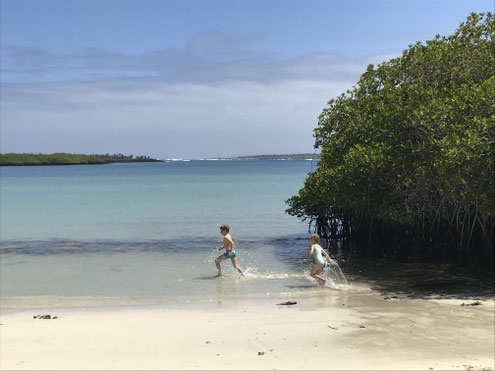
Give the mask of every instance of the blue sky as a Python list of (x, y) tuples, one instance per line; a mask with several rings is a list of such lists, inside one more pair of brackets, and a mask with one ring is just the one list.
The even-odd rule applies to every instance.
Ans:
[(354, 85), (368, 63), (378, 63), (399, 55), (409, 44), (452, 33), (470, 12), (493, 11), (493, 0), (454, 0), (404, 1), (400, 0), (296, 1), (232, 1), (70, 0), (0, 0), (1, 77), (0, 152), (57, 152), (146, 154), (162, 158), (202, 158), (264, 153), (312, 152), (312, 132), (327, 101)]

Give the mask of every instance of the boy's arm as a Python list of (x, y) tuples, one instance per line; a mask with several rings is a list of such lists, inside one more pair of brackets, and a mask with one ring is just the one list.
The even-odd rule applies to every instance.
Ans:
[(222, 242), (224, 242), (223, 246), (222, 246), (219, 248), (218, 249), (219, 251), (225, 248), (226, 246), (225, 242), (225, 238), (224, 236), (224, 241)]

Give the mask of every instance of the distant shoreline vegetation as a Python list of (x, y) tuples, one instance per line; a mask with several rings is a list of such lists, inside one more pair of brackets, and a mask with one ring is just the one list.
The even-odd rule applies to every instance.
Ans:
[[(165, 162), (165, 160), (155, 159), (148, 156), (140, 156), (117, 154), (112, 155), (108, 154), (103, 155), (101, 154), (88, 155), (82, 154), (57, 153), (49, 154), (26, 154), (8, 153), (6, 154), (0, 154), (0, 166), (38, 166), (61, 165), (92, 165), (118, 163), (160, 162)], [(319, 154), (271, 154), (269, 155), (255, 155), (221, 158), (217, 159), (230, 160), (319, 160)]]
[(125, 163), (140, 162), (163, 162), (162, 160), (154, 159), (147, 156), (140, 156), (117, 154), (103, 154), (88, 155), (80, 154), (59, 153), (47, 154), (25, 154), (8, 153), (6, 154), (0, 154), (0, 166), (26, 166), (49, 165), (72, 165), (95, 164)]
[(264, 160), (283, 159), (287, 160), (300, 159), (319, 159), (319, 154), (314, 154), (308, 153), (306, 154), (285, 154), (277, 155), (273, 154), (267, 155), (259, 155), (241, 156), (229, 158), (229, 159), (238, 160)]

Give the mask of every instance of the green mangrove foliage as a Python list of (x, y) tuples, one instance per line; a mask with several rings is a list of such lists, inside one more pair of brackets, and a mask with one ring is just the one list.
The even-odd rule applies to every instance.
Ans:
[(322, 148), (318, 169), (309, 175), (298, 195), (289, 199), (287, 212), (310, 222), (310, 226), (329, 240), (333, 249), (337, 246), (336, 241), (341, 241), (343, 249), (371, 256), (405, 257), (415, 256), (436, 262), (451, 258), (460, 263), (494, 268), (495, 204), (495, 70), (494, 15), (490, 13), (472, 13), (453, 35), (411, 45), (401, 56), (375, 67), (371, 64), (353, 89), (330, 101), (319, 117), (318, 125), (314, 132), (316, 148)]

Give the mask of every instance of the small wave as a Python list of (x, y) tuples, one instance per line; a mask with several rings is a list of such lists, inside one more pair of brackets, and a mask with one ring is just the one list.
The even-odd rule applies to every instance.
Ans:
[(351, 287), (349, 285), (345, 284), (338, 284), (332, 281), (327, 281), (325, 285), (325, 287), (331, 289), (340, 291), (349, 290)]
[[(51, 239), (53, 240), (17, 241), (2, 241), (0, 248), (1, 254), (56, 254), (61, 253), (65, 254), (74, 253), (118, 252), (137, 251), (157, 251), (176, 252), (183, 251), (183, 241), (179, 239), (141, 241), (98, 240), (82, 241), (70, 241)], [(197, 244), (201, 247), (208, 247), (214, 243), (216, 243), (216, 239), (206, 239)]]
[(280, 279), (297, 278), (302, 278), (306, 276), (301, 272), (302, 273), (273, 272), (264, 272), (260, 273), (253, 269), (249, 268), (248, 267), (245, 271), (245, 277), (248, 279), (274, 280)]

